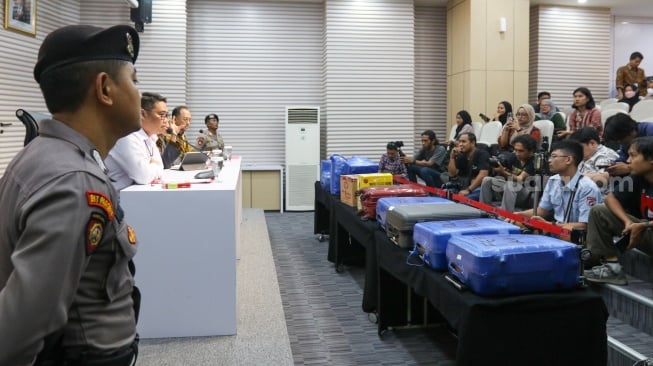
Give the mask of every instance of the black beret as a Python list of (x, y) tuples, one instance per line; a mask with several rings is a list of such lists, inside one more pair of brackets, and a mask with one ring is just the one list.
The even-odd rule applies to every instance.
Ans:
[(213, 114), (208, 114), (205, 118), (205, 122), (206, 124), (209, 120), (210, 119), (216, 119), (219, 123), (219, 119), (217, 114), (215, 114), (211, 113)]
[(99, 60), (122, 60), (132, 62), (136, 61), (139, 49), (139, 36), (135, 29), (128, 25), (119, 25), (108, 28), (103, 28), (87, 25), (72, 25), (60, 28), (50, 33), (44, 40), (40, 48), (37, 62), (34, 69), (34, 78), (38, 83), (43, 74), (60, 67), (79, 62)]

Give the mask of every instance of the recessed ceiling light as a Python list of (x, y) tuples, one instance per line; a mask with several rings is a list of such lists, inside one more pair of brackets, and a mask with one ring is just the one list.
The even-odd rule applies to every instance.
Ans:
[(587, 0), (578, 0), (578, 1), (579, 4), (583, 4), (587, 2)]

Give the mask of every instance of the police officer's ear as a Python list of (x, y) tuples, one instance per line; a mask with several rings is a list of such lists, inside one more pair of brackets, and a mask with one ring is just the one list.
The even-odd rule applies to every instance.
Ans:
[(100, 103), (107, 105), (113, 105), (113, 99), (111, 96), (111, 86), (112, 80), (107, 73), (102, 72), (97, 74), (94, 81), (94, 90), (96, 97)]

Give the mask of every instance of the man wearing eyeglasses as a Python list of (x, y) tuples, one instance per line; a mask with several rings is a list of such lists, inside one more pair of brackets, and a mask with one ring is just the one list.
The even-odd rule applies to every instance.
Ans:
[(556, 174), (549, 178), (538, 206), (536, 216), (532, 209), (523, 211), (517, 213), (527, 217), (536, 217), (546, 220), (552, 217), (556, 224), (570, 230), (574, 228), (586, 228), (589, 220), (589, 212), (594, 205), (602, 202), (602, 195), (597, 185), (589, 178), (583, 176), (578, 169), (578, 165), (583, 159), (583, 147), (577, 141), (561, 141), (554, 144), (549, 159), (549, 168), (551, 172)]
[(115, 188), (119, 191), (133, 184), (148, 184), (160, 180), (163, 174), (163, 162), (157, 144), (158, 136), (164, 128), (168, 114), (166, 98), (158, 94), (145, 92), (141, 98), (141, 120), (142, 128), (118, 140), (105, 161), (106, 166)]

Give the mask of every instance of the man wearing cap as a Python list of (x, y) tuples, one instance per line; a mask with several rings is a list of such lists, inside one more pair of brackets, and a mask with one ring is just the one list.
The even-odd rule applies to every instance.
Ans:
[(205, 118), (205, 123), (207, 130), (205, 131), (200, 130), (201, 135), (197, 139), (197, 145), (203, 150), (224, 149), (224, 141), (222, 136), (218, 133), (219, 119), (218, 114), (208, 114)]
[(118, 139), (140, 129), (140, 98), (134, 65), (139, 49), (139, 35), (131, 26), (116, 26), (105, 29), (91, 26), (73, 25), (55, 30), (45, 38), (40, 48), (34, 74), (53, 119), (40, 122), (40, 135), (30, 142), (10, 163), (0, 181), (0, 325), (0, 365), (128, 365), (134, 360), (137, 348), (136, 321), (139, 296), (134, 284), (132, 259), (137, 249), (136, 233), (126, 222), (118, 201), (118, 195), (105, 171), (104, 160)]
[(166, 98), (158, 94), (145, 92), (141, 98), (141, 116), (142, 128), (118, 140), (106, 160), (107, 169), (115, 187), (119, 191), (133, 184), (148, 184), (161, 179), (163, 174), (164, 166), (161, 154), (157, 146), (158, 136), (165, 128), (165, 124), (168, 113)]

